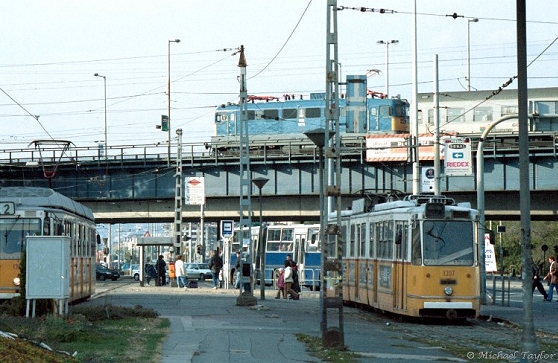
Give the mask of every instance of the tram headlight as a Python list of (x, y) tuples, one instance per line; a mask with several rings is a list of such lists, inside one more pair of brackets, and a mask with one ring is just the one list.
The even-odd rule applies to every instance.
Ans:
[(13, 282), (15, 286), (20, 286), (20, 282), (21, 282), (19, 277), (17, 277), (13, 279)]
[(444, 293), (448, 296), (452, 295), (453, 291), (454, 290), (450, 287), (448, 286), (444, 288)]

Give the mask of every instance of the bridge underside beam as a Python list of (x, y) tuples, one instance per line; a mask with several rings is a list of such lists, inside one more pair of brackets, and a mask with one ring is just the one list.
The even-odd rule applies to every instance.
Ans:
[[(161, 200), (135, 201), (126, 200), (116, 201), (109, 203), (105, 201), (93, 202), (82, 202), (93, 210), (97, 223), (126, 223), (147, 222), (172, 222), (174, 217), (174, 202), (171, 198)], [(266, 196), (262, 201), (262, 213), (266, 222), (273, 221), (287, 221), (314, 222), (319, 220), (319, 202), (316, 196)], [(238, 197), (221, 197), (219, 198), (206, 198), (206, 204), (204, 210), (204, 221), (209, 222), (216, 222), (222, 220), (239, 220)], [(196, 222), (200, 220), (201, 214), (199, 205), (184, 205), (182, 214), (184, 222)], [(259, 207), (252, 212), (254, 218), (259, 219)]]
[[(171, 197), (167, 199), (139, 201), (123, 200), (109, 202), (103, 201), (82, 201), (92, 209), (98, 223), (170, 222), (174, 219), (174, 201)], [(262, 210), (265, 221), (283, 221), (314, 222), (319, 221), (319, 201), (317, 195), (292, 195), (288, 196), (267, 196), (262, 199)], [(487, 220), (519, 220), (519, 191), (504, 191), (500, 192), (490, 191), (487, 195), (485, 212)], [(532, 191), (531, 196), (531, 220), (558, 220), (558, 191)], [(220, 197), (218, 198), (207, 198), (204, 210), (204, 220), (211, 222), (229, 219), (239, 220), (238, 197)], [(196, 205), (184, 205), (183, 220), (187, 222), (195, 222), (200, 220), (200, 208)], [(443, 193), (459, 202), (470, 202), (472, 206), (476, 208), (476, 193), (472, 192), (456, 193)], [(354, 195), (343, 198), (343, 209), (347, 209), (351, 204), (352, 200), (358, 198)], [(259, 219), (259, 208), (254, 208), (253, 217)]]

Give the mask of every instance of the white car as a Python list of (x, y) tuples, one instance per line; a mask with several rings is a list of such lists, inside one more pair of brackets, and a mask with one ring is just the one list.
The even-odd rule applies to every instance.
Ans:
[(212, 274), (207, 263), (185, 263), (185, 271), (186, 279), (197, 279), (202, 281), (206, 279), (212, 279)]

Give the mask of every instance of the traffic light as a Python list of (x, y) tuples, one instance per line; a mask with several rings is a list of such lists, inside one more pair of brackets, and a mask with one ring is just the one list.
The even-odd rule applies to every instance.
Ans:
[(488, 232), (490, 244), (494, 245), (495, 243), (495, 235), (493, 231), (492, 230), (488, 230)]
[(201, 246), (199, 243), (196, 247), (196, 250), (197, 254), (201, 254), (199, 255), (203, 254), (201, 252)]
[(164, 115), (162, 115), (161, 118), (161, 130), (164, 131), (168, 131), (169, 127), (169, 120), (168, 116)]

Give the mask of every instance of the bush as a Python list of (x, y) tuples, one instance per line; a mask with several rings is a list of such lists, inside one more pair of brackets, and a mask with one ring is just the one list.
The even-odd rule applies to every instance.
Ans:
[(132, 308), (111, 305), (94, 306), (73, 306), (70, 311), (71, 315), (79, 314), (89, 321), (93, 322), (103, 320), (115, 320), (122, 319), (126, 317), (155, 318), (160, 315), (153, 309), (144, 308), (140, 305), (137, 305)]

